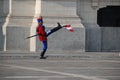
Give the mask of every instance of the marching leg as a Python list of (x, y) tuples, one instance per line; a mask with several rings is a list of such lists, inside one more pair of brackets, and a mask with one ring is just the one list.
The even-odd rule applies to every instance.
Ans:
[(45, 53), (47, 49), (47, 41), (42, 41), (43, 43), (43, 50), (40, 55), (40, 59), (46, 59), (46, 57), (44, 57)]
[(40, 59), (46, 59), (46, 57), (44, 57), (46, 50), (44, 51), (42, 51), (40, 55)]
[(63, 27), (59, 26), (57, 27), (56, 27), (52, 29), (47, 32), (47, 36), (48, 36), (53, 33), (57, 31)]

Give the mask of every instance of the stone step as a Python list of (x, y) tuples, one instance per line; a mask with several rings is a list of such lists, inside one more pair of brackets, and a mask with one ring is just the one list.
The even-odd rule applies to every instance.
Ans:
[[(119, 56), (120, 53), (116, 52), (112, 53), (114, 52), (77, 52), (73, 51), (75, 52), (71, 51), (56, 51), (58, 52), (54, 51), (47, 51), (47, 53), (45, 55), (49, 57), (46, 59), (96, 59), (111, 60), (120, 60), (120, 54)], [(12, 51), (6, 52), (1, 51), (0, 54), (0, 59), (30, 59), (39, 58), (40, 53), (38, 52), (26, 52), (14, 51), (10, 52)]]

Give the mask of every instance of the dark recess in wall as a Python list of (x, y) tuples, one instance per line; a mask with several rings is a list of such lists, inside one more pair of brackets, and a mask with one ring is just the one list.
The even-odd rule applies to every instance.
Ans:
[(101, 27), (120, 27), (120, 6), (106, 6), (108, 7), (100, 8), (97, 12), (97, 24)]

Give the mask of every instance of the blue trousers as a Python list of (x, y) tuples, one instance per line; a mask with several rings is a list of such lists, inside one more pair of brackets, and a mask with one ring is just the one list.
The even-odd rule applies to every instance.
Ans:
[[(47, 31), (46, 34), (47, 37), (51, 34), (57, 31), (63, 27), (59, 26), (57, 27), (56, 27), (52, 29)], [(43, 51), (46, 52), (48, 44), (47, 41), (42, 41), (43, 45)]]

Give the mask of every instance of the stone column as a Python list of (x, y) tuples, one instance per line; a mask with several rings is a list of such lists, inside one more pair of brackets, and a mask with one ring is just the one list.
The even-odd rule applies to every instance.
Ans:
[[(38, 25), (37, 20), (37, 19), (39, 16), (41, 12), (41, 0), (36, 0), (35, 7), (35, 12), (33, 20), (30, 31), (30, 36), (33, 35), (37, 34), (36, 33), (36, 26)], [(30, 51), (34, 51), (35, 53), (36, 49), (36, 37), (34, 37), (30, 39)]]
[(77, 7), (77, 9), (78, 7), (77, 12), (81, 19), (81, 21), (84, 25), (86, 30), (86, 40), (85, 38), (86, 42), (86, 51), (101, 51), (101, 33), (100, 28), (97, 24), (97, 11), (99, 7), (98, 6), (98, 2), (97, 1), (99, 0), (78, 0), (77, 3), (78, 4)]
[(35, 0), (12, 0), (12, 13), (10, 17), (9, 22), (6, 29), (6, 50), (11, 51), (30, 51), (30, 41), (29, 39), (27, 40), (24, 39), (28, 36), (30, 36), (30, 31), (34, 15), (35, 11)]

